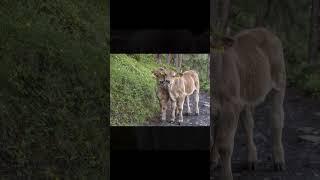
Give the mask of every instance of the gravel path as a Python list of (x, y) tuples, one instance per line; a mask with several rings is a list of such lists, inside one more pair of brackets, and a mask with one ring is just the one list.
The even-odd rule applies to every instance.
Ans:
[[(188, 116), (185, 113), (184, 116), (183, 115), (184, 120), (182, 123), (174, 122), (175, 123), (169, 122), (161, 122), (160, 114), (156, 115), (145, 123), (144, 126), (210, 126), (210, 95), (204, 92), (200, 92), (199, 103), (199, 111), (200, 111), (198, 116), (195, 115), (195, 105), (194, 94), (190, 96), (190, 106), (192, 114), (192, 115)], [(170, 105), (169, 106), (169, 110), (167, 110), (167, 120), (170, 120), (171, 116), (171, 112)], [(186, 101), (184, 105), (183, 113), (187, 112), (187, 106)]]
[[(258, 169), (254, 172), (250, 172), (246, 171), (246, 167), (247, 149), (245, 143), (245, 139), (244, 132), (241, 126), (238, 129), (235, 139), (235, 144), (233, 156), (233, 170), (234, 180), (254, 180), (258, 179), (267, 180), (275, 179), (288, 180), (298, 180), (302, 179), (313, 180), (320, 180), (320, 100), (305, 97), (300, 93), (293, 89), (287, 89), (285, 101), (285, 124), (283, 134), (283, 140), (287, 169), (285, 172), (279, 173), (273, 172), (272, 160), (271, 137), (268, 118), (269, 118), (270, 106), (268, 100), (257, 108), (255, 114), (255, 119), (254, 140), (256, 144), (258, 153)], [(211, 177), (211, 179), (216, 179), (218, 178)]]

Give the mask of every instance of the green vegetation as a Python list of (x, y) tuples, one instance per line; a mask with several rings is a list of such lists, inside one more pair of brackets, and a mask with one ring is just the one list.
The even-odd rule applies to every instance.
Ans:
[(152, 75), (151, 71), (157, 67), (154, 60), (152, 61), (148, 59), (153, 59), (152, 55), (134, 55), (112, 54), (110, 57), (110, 65), (111, 69), (110, 74), (111, 86), (110, 90), (111, 100), (111, 120), (110, 118), (111, 125), (134, 125), (138, 123), (144, 122), (146, 118), (152, 117), (155, 113), (159, 111), (159, 105), (156, 95), (155, 88), (156, 82)]
[(209, 93), (210, 85), (210, 83), (208, 71), (209, 70), (208, 65), (209, 61), (208, 60), (208, 54), (187, 54), (183, 55), (184, 62), (182, 66), (182, 69), (188, 70), (189, 69), (195, 70), (198, 72), (200, 81), (200, 90), (203, 91), (204, 91)]
[[(127, 55), (123, 54), (112, 54), (110, 57), (110, 64), (111, 72), (110, 70), (111, 98), (111, 125), (135, 125), (143, 123), (147, 119), (154, 116), (157, 113), (159, 113), (159, 102), (156, 96), (156, 81), (151, 72), (153, 70), (159, 67), (165, 67), (174, 70), (176, 69), (172, 66), (164, 63), (157, 64), (154, 55), (150, 54), (131, 54)], [(203, 66), (206, 67), (204, 59), (197, 59), (199, 55), (190, 56), (190, 59), (186, 59), (183, 63), (187, 63), (183, 67), (184, 70), (194, 67), (199, 67), (199, 61), (203, 62)], [(202, 85), (202, 90), (208, 90), (209, 86), (208, 84), (207, 70), (200, 71), (200, 67), (198, 71)], [(164, 57), (162, 57), (162, 62), (166, 62)]]
[(107, 70), (106, 58), (108, 60), (108, 16), (107, 1), (71, 0), (24, 0), (18, 1), (2, 0), (0, 8), (0, 58), (1, 62), (0, 73), (0, 83), (2, 84), (0, 94), (0, 131), (1, 177), (11, 179), (104, 179), (109, 176), (108, 133), (106, 112), (108, 108), (107, 99), (108, 95)]
[[(316, 97), (320, 97), (320, 65), (312, 65), (302, 64), (299, 66), (292, 66), (292, 72), (288, 75), (291, 75), (291, 83), (298, 87), (307, 95), (310, 95)], [(292, 79), (292, 78), (296, 78), (297, 79)]]

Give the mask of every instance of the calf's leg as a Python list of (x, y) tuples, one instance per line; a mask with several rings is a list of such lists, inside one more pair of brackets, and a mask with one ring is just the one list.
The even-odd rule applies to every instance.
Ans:
[(195, 105), (196, 109), (196, 115), (199, 115), (199, 90), (196, 90), (195, 93), (195, 99), (196, 107)]
[(183, 122), (183, 108), (185, 97), (182, 97), (178, 99), (178, 108), (177, 106), (179, 114), (179, 118), (178, 122)]
[(216, 168), (218, 165), (219, 157), (218, 148), (217, 150), (217, 145), (214, 144), (216, 143), (213, 143), (211, 151), (212, 156), (211, 156), (213, 164), (213, 168)]
[(254, 120), (252, 115), (253, 109), (252, 107), (246, 106), (244, 109), (244, 110), (241, 115), (242, 117), (240, 118), (242, 122), (244, 129), (246, 133), (246, 141), (248, 149), (248, 169), (250, 170), (254, 170), (256, 169), (257, 161), (257, 153), (256, 146), (254, 142), (253, 136)]
[(172, 106), (172, 114), (171, 121), (175, 122), (173, 121), (175, 121), (175, 117), (176, 111), (177, 101), (175, 100), (171, 100)]
[(187, 115), (191, 115), (190, 103), (190, 99), (189, 96), (186, 96), (187, 104), (187, 109), (188, 107), (187, 111)]
[(216, 138), (215, 139), (216, 135), (215, 125), (214, 127), (212, 123), (210, 125), (210, 146), (211, 160), (213, 164), (213, 170), (218, 164), (219, 156), (217, 148), (214, 141)]
[(271, 123), (272, 133), (273, 147), (273, 151), (274, 167), (276, 171), (280, 171), (285, 170), (284, 149), (283, 150), (282, 137), (282, 133), (284, 122), (284, 111), (283, 107), (284, 95), (284, 90), (282, 91), (278, 91), (274, 90), (272, 96), (272, 114)]
[(239, 110), (240, 110), (239, 106), (233, 103), (229, 102), (224, 102), (219, 115), (220, 116), (217, 122), (215, 130), (216, 131), (215, 138), (215, 144), (217, 149), (220, 156), (221, 164), (221, 170), (220, 174), (221, 180), (233, 180), (231, 164), (231, 159), (233, 151), (234, 143), (234, 138), (236, 131), (238, 123), (239, 114)]
[(163, 101), (162, 99), (160, 103), (161, 111), (161, 120), (164, 121), (166, 120), (166, 116), (167, 106), (167, 100), (163, 99)]

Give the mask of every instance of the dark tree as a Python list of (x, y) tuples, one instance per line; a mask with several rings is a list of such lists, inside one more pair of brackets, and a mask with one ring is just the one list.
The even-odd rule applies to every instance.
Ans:
[(320, 17), (319, 10), (319, 0), (312, 0), (312, 6), (311, 15), (310, 19), (311, 19), (310, 25), (311, 25), (310, 29), (309, 50), (309, 61), (311, 64), (315, 64), (317, 62), (317, 58), (319, 43), (319, 21)]

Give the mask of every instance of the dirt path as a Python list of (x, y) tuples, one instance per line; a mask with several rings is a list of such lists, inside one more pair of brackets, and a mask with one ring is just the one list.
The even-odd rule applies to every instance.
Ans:
[[(270, 108), (270, 103), (266, 102), (258, 107), (255, 113), (255, 119), (254, 140), (256, 144), (258, 153), (258, 169), (254, 173), (246, 171), (245, 167), (246, 165), (247, 151), (245, 143), (245, 139), (244, 132), (241, 126), (238, 130), (235, 139), (235, 144), (233, 156), (233, 170), (234, 180), (253, 180), (257, 179), (269, 180), (273, 179), (290, 180), (298, 180), (302, 179), (313, 180), (320, 179), (320, 100), (304, 97), (298, 92), (292, 89), (287, 89), (287, 92), (285, 102), (285, 125), (283, 133), (283, 139), (287, 169), (284, 173), (277, 173), (273, 172), (272, 159), (271, 139), (268, 121)], [(211, 179), (216, 179), (218, 178), (211, 177)]]
[[(188, 116), (185, 113), (184, 116), (183, 115), (184, 121), (181, 123), (175, 122), (173, 123), (168, 121), (171, 117), (171, 110), (167, 111), (167, 122), (161, 122), (160, 114), (156, 115), (156, 116), (149, 120), (144, 124), (142, 125), (147, 126), (209, 126), (210, 124), (210, 98), (209, 94), (204, 92), (200, 92), (199, 103), (199, 111), (200, 111), (198, 116), (195, 115), (195, 104), (194, 95), (190, 96), (190, 106), (192, 114), (192, 115)], [(187, 112), (187, 106), (186, 101), (184, 105), (183, 113)], [(171, 105), (169, 108), (170, 109)]]

